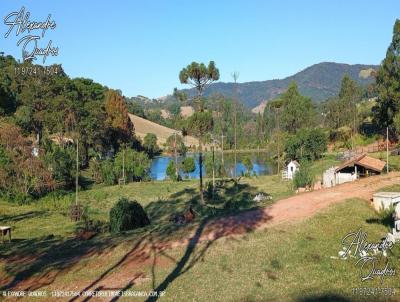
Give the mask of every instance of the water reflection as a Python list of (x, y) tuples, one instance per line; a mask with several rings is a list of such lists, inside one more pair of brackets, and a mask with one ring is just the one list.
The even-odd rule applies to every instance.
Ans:
[[(226, 176), (230, 177), (234, 177), (234, 169), (236, 169), (236, 175), (248, 174), (255, 175), (270, 175), (276, 172), (276, 168), (275, 165), (267, 153), (260, 152), (258, 153), (241, 153), (237, 155), (237, 163), (235, 168), (234, 165), (234, 156), (232, 153), (224, 154), (224, 168)], [(150, 168), (150, 177), (155, 180), (163, 180), (167, 178), (166, 171), (169, 161), (173, 161), (176, 159), (172, 156), (158, 156), (153, 159)], [(180, 175), (184, 178), (194, 179), (199, 178), (200, 167), (199, 166), (198, 156), (194, 154), (188, 154), (187, 157), (195, 157), (195, 171), (191, 173), (187, 174), (180, 170)], [(215, 162), (221, 164), (221, 153), (215, 153)], [(203, 163), (203, 175), (206, 175), (205, 157)], [(182, 162), (183, 157), (178, 156), (178, 163)], [(204, 155), (211, 158), (211, 154)]]

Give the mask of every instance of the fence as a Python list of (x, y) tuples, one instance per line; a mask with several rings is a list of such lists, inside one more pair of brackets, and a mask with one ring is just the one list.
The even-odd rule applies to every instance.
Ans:
[[(377, 142), (377, 143), (370, 145), (362, 147), (358, 147), (354, 150), (350, 150), (342, 151), (338, 152), (338, 159), (349, 159), (360, 155), (366, 153), (371, 153), (383, 151), (386, 151), (387, 147), (386, 142)], [(389, 142), (388, 147), (389, 151), (390, 151), (396, 148), (397, 144), (395, 143)]]

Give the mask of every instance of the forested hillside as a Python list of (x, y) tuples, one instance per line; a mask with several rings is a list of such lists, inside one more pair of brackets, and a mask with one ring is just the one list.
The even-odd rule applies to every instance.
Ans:
[[(346, 74), (360, 85), (365, 86), (373, 82), (373, 77), (368, 76), (368, 72), (361, 72), (371, 69), (375, 70), (380, 66), (372, 65), (360, 65), (362, 64), (352, 65), (327, 62), (313, 65), (291, 76), (282, 79), (278, 79), (263, 81), (255, 81), (242, 83), (238, 83), (237, 93), (240, 100), (247, 108), (252, 108), (258, 106), (261, 101), (273, 99), (284, 92), (292, 81), (296, 81), (300, 92), (304, 95), (312, 98), (313, 102), (319, 102), (338, 94), (341, 80)], [(225, 96), (232, 97), (234, 92), (234, 83), (228, 83), (218, 82), (209, 86), (205, 92), (205, 96), (217, 93), (222, 94)], [(194, 90), (184, 90), (190, 95), (194, 94)]]

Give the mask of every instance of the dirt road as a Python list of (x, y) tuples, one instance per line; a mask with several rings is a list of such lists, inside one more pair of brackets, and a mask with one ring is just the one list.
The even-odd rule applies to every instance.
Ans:
[(300, 194), (284, 199), (278, 201), (274, 204), (266, 208), (254, 210), (242, 213), (235, 216), (221, 218), (214, 221), (207, 226), (204, 232), (205, 240), (212, 240), (224, 236), (243, 233), (251, 229), (261, 229), (285, 222), (295, 222), (310, 217), (319, 211), (326, 208), (332, 204), (344, 201), (351, 198), (360, 198), (370, 200), (374, 192), (384, 187), (395, 184), (400, 184), (400, 173), (393, 172), (388, 174), (366, 178), (350, 183), (346, 183), (332, 188)]

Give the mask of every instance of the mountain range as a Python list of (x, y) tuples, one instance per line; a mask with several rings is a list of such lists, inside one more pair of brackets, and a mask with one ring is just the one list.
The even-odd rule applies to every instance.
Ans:
[[(379, 69), (379, 65), (369, 65), (357, 64), (353, 65), (330, 62), (323, 62), (311, 66), (291, 76), (282, 79), (278, 79), (262, 81), (255, 81), (240, 83), (237, 84), (237, 93), (240, 100), (246, 107), (251, 108), (255, 107), (271, 99), (275, 98), (286, 90), (290, 82), (296, 81), (300, 91), (303, 95), (311, 97), (314, 102), (320, 102), (330, 97), (336, 96), (339, 92), (341, 80), (345, 74), (346, 74), (363, 86), (366, 86), (374, 81), (371, 71)], [(210, 85), (203, 94), (207, 96), (218, 93), (231, 98), (234, 93), (234, 83), (217, 82)], [(183, 89), (190, 96), (195, 95), (195, 89)]]

